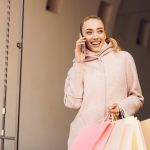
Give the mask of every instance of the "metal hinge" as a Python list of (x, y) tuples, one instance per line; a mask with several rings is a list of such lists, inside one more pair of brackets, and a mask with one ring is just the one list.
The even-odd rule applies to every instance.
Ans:
[(23, 44), (21, 42), (17, 42), (17, 46), (20, 50), (23, 46)]
[(6, 113), (6, 108), (3, 108), (2, 110), (2, 114), (5, 115)]
[(1, 135), (4, 136), (5, 130), (3, 128), (1, 131)]

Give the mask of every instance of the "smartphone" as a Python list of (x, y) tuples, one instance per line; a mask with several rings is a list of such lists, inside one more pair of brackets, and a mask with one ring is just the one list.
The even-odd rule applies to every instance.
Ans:
[[(85, 53), (86, 48), (85, 43), (84, 41), (84, 44), (81, 45), (81, 52)], [(81, 33), (79, 33), (79, 36), (80, 38), (83, 37)]]

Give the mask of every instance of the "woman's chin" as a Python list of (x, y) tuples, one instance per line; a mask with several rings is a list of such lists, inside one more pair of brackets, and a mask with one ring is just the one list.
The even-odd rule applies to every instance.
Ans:
[(100, 50), (100, 48), (98, 47), (96, 48), (91, 48), (91, 51), (95, 52), (99, 52)]

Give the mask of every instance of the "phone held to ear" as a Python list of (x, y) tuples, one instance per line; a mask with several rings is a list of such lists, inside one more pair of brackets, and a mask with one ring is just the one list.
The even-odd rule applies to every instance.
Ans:
[[(84, 44), (81, 45), (81, 52), (85, 53), (86, 48), (85, 43), (84, 41)], [(79, 35), (80, 38), (83, 37), (80, 32)]]

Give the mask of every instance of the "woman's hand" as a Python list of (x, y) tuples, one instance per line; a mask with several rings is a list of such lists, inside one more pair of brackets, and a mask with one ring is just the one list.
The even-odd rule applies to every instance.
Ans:
[(82, 52), (82, 46), (85, 45), (85, 41), (86, 41), (85, 37), (83, 37), (79, 38), (76, 42), (75, 51), (75, 56), (76, 62), (83, 62), (85, 59), (85, 51), (83, 50)]
[(109, 108), (108, 106), (108, 113), (112, 114), (116, 119), (120, 119), (119, 111), (120, 111), (119, 105), (117, 103), (113, 103)]

